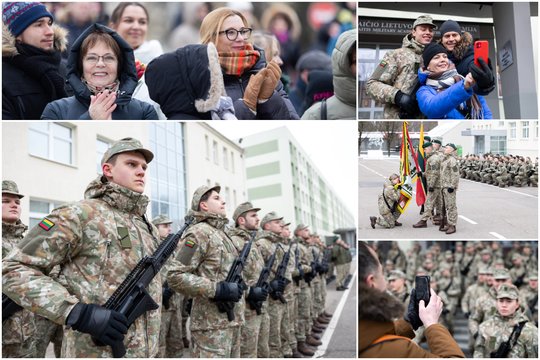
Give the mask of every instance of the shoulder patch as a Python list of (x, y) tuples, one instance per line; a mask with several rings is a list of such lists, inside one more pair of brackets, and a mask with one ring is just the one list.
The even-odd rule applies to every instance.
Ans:
[(379, 67), (385, 68), (388, 64), (385, 60), (383, 60), (379, 63)]
[(181, 248), (178, 254), (177, 258), (182, 264), (187, 265), (189, 264), (198, 246), (196, 242), (195, 242), (191, 239), (187, 239), (184, 244)]
[(46, 231), (48, 231), (53, 227), (55, 226), (55, 223), (50, 220), (46, 218), (44, 218), (39, 224), (40, 227)]

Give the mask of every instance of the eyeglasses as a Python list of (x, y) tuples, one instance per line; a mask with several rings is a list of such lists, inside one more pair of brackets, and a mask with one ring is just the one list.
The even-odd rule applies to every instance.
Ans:
[(250, 37), (253, 30), (254, 29), (248, 28), (242, 28), (239, 30), (233, 29), (229, 29), (222, 31), (219, 32), (219, 34), (225, 34), (228, 40), (233, 41), (234, 41), (238, 38), (238, 34), (241, 34), (244, 40), (246, 40)]
[(111, 55), (100, 56), (94, 55), (90, 55), (85, 58), (85, 61), (93, 65), (98, 64), (100, 57), (104, 63), (107, 64), (113, 64), (117, 62), (117, 58)]

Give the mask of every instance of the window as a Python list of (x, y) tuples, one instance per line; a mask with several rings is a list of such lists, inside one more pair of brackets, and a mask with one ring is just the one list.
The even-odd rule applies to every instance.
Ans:
[(539, 136), (539, 122), (537, 121), (533, 122), (535, 123), (535, 138), (538, 138)]
[(494, 154), (497, 154), (506, 155), (506, 136), (491, 136), (490, 139), (490, 152)]
[(522, 136), (524, 139), (528, 139), (529, 137), (529, 121), (522, 121)]
[(29, 124), (29, 152), (30, 154), (66, 164), (73, 165), (73, 130), (69, 127), (55, 123), (49, 122), (37, 122)]
[(222, 151), (223, 159), (223, 166), (225, 170), (228, 170), (228, 152), (226, 147), (223, 147)]
[(62, 204), (58, 202), (52, 202), (44, 200), (40, 200), (30, 199), (29, 216), (29, 229), (33, 228), (36, 225), (40, 223), (43, 219), (45, 217), (52, 212), (52, 210), (60, 206)]
[(219, 165), (218, 150), (218, 145), (216, 141), (213, 141), (213, 160), (216, 165)]
[(208, 160), (210, 159), (210, 155), (209, 140), (208, 135), (205, 135), (205, 147), (206, 153), (205, 151), (206, 157), (207, 161)]
[(101, 159), (102, 161), (103, 156), (109, 147), (110, 147), (110, 143), (104, 140), (100, 140), (100, 138), (96, 139), (96, 171), (98, 174), (102, 174)]
[(512, 139), (516, 139), (517, 132), (516, 127), (516, 122), (510, 122), (509, 124), (510, 130), (510, 134), (509, 138)]
[(234, 157), (234, 153), (235, 152), (231, 151), (231, 172), (234, 173), (235, 173)]

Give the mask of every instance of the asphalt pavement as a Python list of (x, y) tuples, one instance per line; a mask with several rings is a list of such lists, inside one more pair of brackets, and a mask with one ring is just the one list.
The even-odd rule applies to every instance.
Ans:
[(416, 205), (415, 193), (405, 213), (397, 220), (404, 225), (389, 230), (376, 225), (376, 229), (371, 229), (369, 216), (379, 216), (378, 207), (378, 197), (383, 188), (384, 180), (392, 174), (399, 172), (399, 158), (395, 157), (381, 159), (367, 159), (359, 158), (358, 165), (359, 183), (358, 181), (359, 211), (358, 238), (362, 240), (367, 239), (415, 239), (488, 240), (505, 239), (538, 240), (538, 187), (512, 187), (500, 188), (496, 186), (472, 181), (461, 178), (457, 192), (458, 221), (456, 226), (457, 232), (450, 235), (438, 231), (438, 227), (429, 222), (427, 228), (415, 229), (411, 226), (420, 220), (420, 207)]

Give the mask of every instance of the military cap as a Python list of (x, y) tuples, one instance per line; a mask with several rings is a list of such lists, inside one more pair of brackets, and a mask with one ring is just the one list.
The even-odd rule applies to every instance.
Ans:
[(261, 227), (262, 228), (263, 228), (265, 224), (271, 221), (276, 220), (282, 220), (283, 218), (283, 217), (278, 215), (276, 212), (272, 211), (272, 212), (267, 213), (263, 218), (260, 225)]
[(416, 275), (423, 274), (427, 274), (427, 272), (423, 267), (419, 267), (418, 269), (417, 267), (416, 274)]
[(389, 275), (388, 280), (391, 281), (389, 280), (401, 279), (405, 279), (406, 277), (406, 276), (402, 271), (398, 270), (392, 270)]
[(529, 275), (528, 279), (531, 280), (536, 280), (536, 281), (538, 280), (538, 276), (537, 272), (534, 272), (530, 275)]
[(482, 255), (492, 255), (492, 253), (490, 249), (484, 249), (479, 253)]
[(284, 221), (283, 226), (288, 226), (292, 223), (291, 222), (285, 223)]
[(456, 246), (459, 245), (463, 246), (463, 242), (462, 241), (458, 241), (457, 243), (456, 241)]
[(133, 138), (127, 137), (129, 138), (124, 138), (113, 143), (111, 146), (104, 154), (101, 161), (101, 166), (105, 163), (113, 156), (121, 153), (134, 151), (139, 152), (143, 155), (148, 164), (150, 163), (154, 157), (154, 154), (149, 150), (144, 148), (142, 144), (139, 140)]
[(303, 224), (298, 224), (296, 228), (295, 227), (295, 232), (306, 229), (307, 227), (308, 229), (308, 226)]
[(527, 247), (531, 248), (532, 247), (530, 242), (524, 242), (523, 245), (523, 247)]
[(432, 143), (436, 143), (440, 145), (442, 145), (442, 141), (439, 139), (434, 139), (433, 138)]
[(478, 274), (488, 274), (493, 273), (489, 271), (489, 267), (487, 266), (479, 266), (478, 270)]
[(475, 246), (475, 244), (471, 242), (469, 242), (466, 244), (466, 248), (476, 247)]
[(424, 136), (424, 142), (431, 142), (431, 137), (429, 136)]
[(451, 257), (453, 256), (452, 251), (448, 250), (446, 251), (445, 252), (445, 257)]
[(431, 16), (429, 15), (422, 15), (418, 17), (413, 24), (413, 30), (416, 26), (421, 25), (432, 25), (435, 30), (437, 27), (433, 22), (433, 20)]
[(514, 253), (512, 256), (511, 260), (514, 261), (514, 260), (521, 259), (521, 255), (517, 253)]
[(193, 195), (191, 209), (194, 211), (198, 211), (198, 209), (200, 202), (201, 198), (208, 192), (213, 190), (219, 193), (221, 189), (219, 185), (213, 187), (209, 187), (205, 185), (203, 185), (196, 189)]
[(496, 258), (494, 265), (504, 264), (504, 260), (500, 258), (498, 258), (497, 260)]
[(241, 215), (250, 211), (256, 211), (256, 212), (260, 210), (260, 208), (254, 208), (251, 202), (245, 202), (241, 204), (235, 209), (235, 210), (233, 214), (233, 219), (236, 223), (236, 221)]
[(444, 146), (449, 146), (453, 148), (455, 150), (457, 150), (457, 148), (455, 144), (451, 143), (448, 143)]
[(423, 150), (424, 149), (428, 147), (431, 147), (433, 144), (430, 142), (425, 142), (422, 146)]
[(2, 183), (2, 194), (9, 194), (17, 196), (19, 199), (24, 197), (24, 195), (20, 194), (18, 188), (17, 184), (13, 181), (9, 180), (3, 180)]
[(497, 292), (497, 299), (505, 298), (514, 299), (519, 299), (519, 292), (516, 286), (511, 284), (502, 284), (499, 288)]
[(166, 224), (170, 224), (173, 222), (167, 215), (161, 214), (152, 219), (152, 223), (157, 226), (157, 225)]
[(494, 278), (495, 280), (500, 279), (510, 279), (511, 277), (509, 271), (505, 268), (501, 269), (498, 269), (494, 270)]

